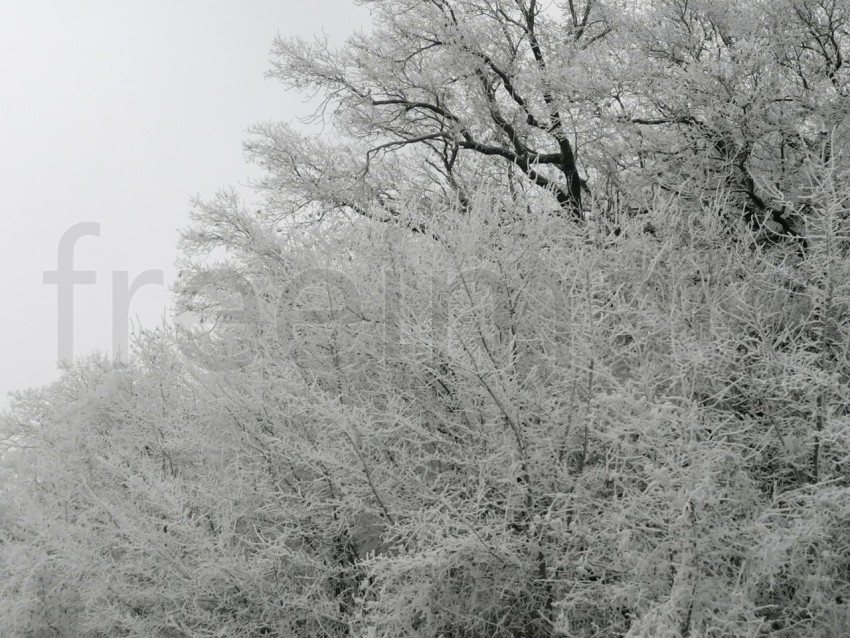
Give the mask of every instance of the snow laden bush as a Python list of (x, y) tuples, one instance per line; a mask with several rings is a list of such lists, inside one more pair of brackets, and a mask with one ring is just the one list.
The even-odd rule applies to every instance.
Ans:
[[(230, 194), (199, 207), (183, 244), (189, 259), (177, 288), (181, 303), (205, 320), (200, 329), (146, 333), (128, 367), (92, 359), (68, 370), (58, 385), (19, 395), (6, 419), (2, 606), (10, 635), (149, 636), (673, 636), (844, 635), (848, 629), (850, 484), (848, 480), (848, 256), (847, 178), (836, 162), (809, 163), (805, 244), (775, 245), (744, 226), (730, 230), (723, 196), (702, 205), (660, 195), (643, 219), (624, 218), (616, 234), (601, 223), (580, 224), (559, 214), (530, 216), (495, 192), (479, 192), (466, 212), (435, 210), (428, 235), (372, 220), (326, 220), (320, 227), (285, 224), (247, 213)], [(204, 260), (205, 249), (226, 247), (225, 261)]]

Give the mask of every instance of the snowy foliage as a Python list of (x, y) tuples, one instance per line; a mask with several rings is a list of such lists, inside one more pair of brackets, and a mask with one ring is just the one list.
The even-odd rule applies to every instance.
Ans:
[[(556, 3), (543, 11), (533, 0), (374, 0), (375, 31), (355, 36), (342, 52), (281, 39), (273, 72), (294, 87), (323, 90), (340, 139), (321, 143), (282, 128), (263, 127), (250, 147), (268, 169), (264, 208), (249, 212), (230, 191), (198, 203), (182, 240), (185, 263), (174, 290), (179, 307), (200, 321), (144, 332), (127, 365), (91, 357), (68, 369), (57, 385), (18, 394), (4, 421), (0, 466), (0, 611), (4, 635), (106, 637), (630, 637), (846, 636), (850, 630), (850, 164), (846, 129), (849, 4), (844, 0), (734, 3), (670, 0)], [(579, 216), (568, 163), (532, 166), (520, 154), (570, 152), (583, 182)], [(464, 158), (447, 169), (434, 159), (453, 145)], [(505, 151), (482, 154), (479, 142)]]

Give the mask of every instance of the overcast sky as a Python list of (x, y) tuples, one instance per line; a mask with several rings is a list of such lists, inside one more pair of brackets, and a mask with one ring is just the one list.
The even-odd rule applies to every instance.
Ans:
[(96, 272), (94, 284), (74, 286), (74, 355), (113, 350), (113, 281), (125, 271), (130, 281), (147, 270), (162, 271), (166, 286), (147, 285), (134, 296), (129, 315), (147, 327), (157, 326), (169, 303), (168, 283), (173, 279), (177, 230), (186, 224), (189, 198), (195, 194), (208, 195), (257, 175), (243, 160), (241, 145), (247, 126), (266, 119), (291, 120), (307, 112), (299, 96), (287, 94), (276, 81), (263, 79), (275, 33), (309, 36), (323, 31), (336, 41), (367, 21), (368, 14), (349, 0), (154, 0), (143, 2), (108, 0), (23, 0), (0, 3), (0, 204), (4, 229), (0, 236), (0, 286), (3, 310), (0, 314), (0, 408), (8, 405), (6, 392), (49, 383), (57, 378), (57, 285), (44, 284), (44, 271), (56, 271), (59, 240), (77, 222), (99, 223), (99, 236), (83, 236), (75, 243), (74, 269)]

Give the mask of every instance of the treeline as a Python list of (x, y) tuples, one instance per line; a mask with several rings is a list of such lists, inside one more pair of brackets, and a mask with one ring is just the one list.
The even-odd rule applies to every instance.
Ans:
[(278, 40), (271, 72), (292, 88), (318, 91), (333, 137), (315, 139), (282, 125), (259, 125), (245, 147), (267, 171), (260, 210), (246, 208), (231, 191), (197, 203), (180, 245), (186, 260), (175, 287), (179, 321), (141, 334), (129, 364), (92, 356), (68, 368), (58, 384), (17, 394), (4, 420), (0, 468), (0, 613), (4, 635), (28, 637), (482, 637), (845, 636), (850, 630), (850, 170), (847, 112), (848, 0), (579, 2), (548, 6), (529, 0), (374, 0), (372, 28), (332, 51), (322, 41)]

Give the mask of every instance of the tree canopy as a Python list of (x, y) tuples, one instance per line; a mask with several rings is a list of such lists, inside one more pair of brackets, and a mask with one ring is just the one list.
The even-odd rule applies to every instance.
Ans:
[(335, 49), (322, 39), (278, 38), (273, 49), (271, 75), (291, 88), (313, 92), (321, 101), (314, 117), (331, 126), (335, 137), (324, 141), (280, 123), (257, 126), (246, 148), (271, 173), (263, 186), (297, 205), (322, 203), (322, 211), (337, 207), (387, 220), (396, 218), (413, 193), (428, 194), (441, 203), (466, 202), (481, 182), (544, 191), (565, 211), (581, 220), (591, 208), (646, 207), (659, 188), (699, 202), (723, 188), (753, 226), (765, 225), (787, 235), (796, 233), (800, 218), (783, 200), (799, 201), (803, 184), (796, 178), (806, 157), (824, 153), (825, 136), (840, 132), (839, 144), (847, 140), (847, 8), (839, 1), (722, 3), (711, 0), (604, 1), (540, 3), (535, 0), (495, 0), (466, 2), (377, 0), (364, 2), (373, 12), (373, 27)]

